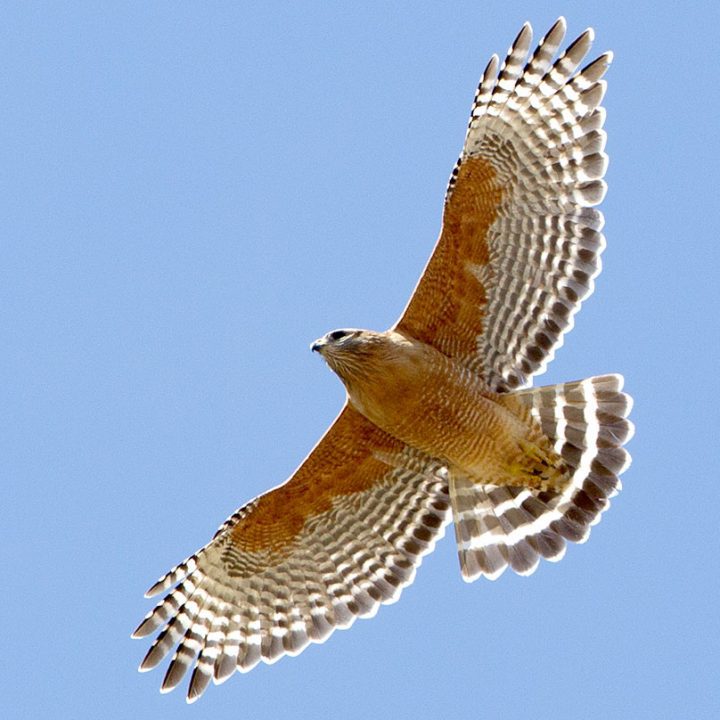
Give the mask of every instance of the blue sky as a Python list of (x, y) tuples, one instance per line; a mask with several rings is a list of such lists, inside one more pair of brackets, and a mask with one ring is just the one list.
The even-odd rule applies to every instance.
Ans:
[[(258, 718), (296, 717), (711, 718), (720, 713), (718, 677), (718, 394), (718, 177), (717, 4), (712, 4), (483, 2), (421, 3), (27, 3), (5, 4), (0, 12), (3, 218), (0, 269), (0, 389), (4, 646), (0, 661), (0, 711), (5, 718), (120, 718), (207, 717), (214, 712)], [(444, 187), (462, 142), (472, 93), (489, 54), (504, 51), (526, 18), (540, 36), (562, 12), (573, 36), (593, 24), (597, 50), (615, 50), (606, 102), (609, 155), (605, 269), (542, 384), (613, 371), (625, 374), (637, 430), (624, 490), (585, 546), (570, 548), (562, 563), (542, 566), (533, 577), (462, 583), (451, 536), (440, 543), (398, 603), (296, 657), (233, 679), (188, 708), (181, 692), (160, 696), (161, 673), (135, 672), (147, 645), (128, 634), (151, 606), (142, 593), (157, 576), (202, 544), (237, 506), (287, 477), (342, 405), (342, 387), (307, 344), (335, 326), (386, 328), (397, 318), (427, 258), (439, 228)]]

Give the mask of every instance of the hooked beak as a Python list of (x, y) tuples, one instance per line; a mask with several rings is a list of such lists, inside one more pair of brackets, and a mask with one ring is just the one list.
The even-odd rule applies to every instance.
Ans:
[(322, 350), (327, 344), (327, 340), (323, 337), (314, 341), (310, 346), (311, 351), (321, 353), (322, 355)]

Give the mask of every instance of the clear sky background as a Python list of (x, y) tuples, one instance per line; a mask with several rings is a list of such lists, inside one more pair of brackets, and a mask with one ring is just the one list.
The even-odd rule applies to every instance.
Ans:
[[(0, 655), (0, 714), (4, 718), (457, 718), (711, 718), (720, 715), (718, 656), (718, 475), (720, 428), (718, 369), (718, 20), (717, 3), (507, 2), (4, 3), (0, 11), (2, 232), (0, 260), (0, 446), (3, 645)], [(343, 403), (341, 384), (307, 345), (336, 326), (386, 328), (398, 317), (432, 248), (439, 228), (445, 183), (462, 144), (473, 90), (491, 52), (504, 52), (525, 19), (532, 21), (538, 38), (562, 12), (573, 36), (593, 24), (597, 51), (615, 50), (606, 99), (609, 163), (604, 272), (542, 384), (613, 371), (625, 374), (637, 430), (624, 490), (585, 546), (571, 547), (561, 564), (545, 564), (529, 579), (506, 574), (497, 582), (462, 583), (451, 535), (439, 544), (399, 602), (293, 658), (234, 677), (187, 708), (182, 691), (159, 695), (162, 672), (136, 673), (148, 642), (130, 640), (129, 633), (152, 605), (142, 594), (158, 575), (203, 544), (233, 509), (284, 479), (311, 448)]]

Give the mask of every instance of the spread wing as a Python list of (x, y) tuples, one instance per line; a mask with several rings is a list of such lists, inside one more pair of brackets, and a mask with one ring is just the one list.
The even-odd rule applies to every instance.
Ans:
[(442, 467), (377, 428), (347, 405), (309, 456), (287, 482), (243, 506), (224, 523), (210, 543), (166, 574), (148, 591), (147, 596), (170, 590), (138, 627), (133, 636), (142, 637), (161, 629), (139, 669), (151, 670), (175, 647), (161, 690), (172, 690), (194, 664), (187, 700), (197, 699), (212, 679), (221, 683), (237, 669), (247, 672), (261, 660), (270, 663), (285, 654), (296, 655), (310, 642), (322, 642), (337, 627), (346, 628), (358, 617), (374, 616), (379, 604), (395, 601), (403, 587), (411, 582), (424, 554), (430, 551), (446, 525), (449, 504), (447, 482)]
[(492, 389), (500, 392), (530, 384), (532, 375), (542, 372), (569, 329), (582, 301), (593, 291), (593, 278), (600, 272), (600, 256), (605, 244), (602, 234), (603, 216), (592, 207), (603, 199), (606, 187), (602, 179), (606, 169), (604, 111), (600, 106), (606, 85), (601, 79), (612, 58), (607, 52), (576, 73), (593, 40), (591, 29), (582, 34), (553, 62), (565, 33), (565, 20), (560, 18), (525, 63), (533, 34), (528, 24), (521, 30), (498, 73), (498, 57), (491, 58), (476, 94), (463, 150), (449, 182), (440, 238), (415, 291), (396, 328), (439, 349), (481, 374)]

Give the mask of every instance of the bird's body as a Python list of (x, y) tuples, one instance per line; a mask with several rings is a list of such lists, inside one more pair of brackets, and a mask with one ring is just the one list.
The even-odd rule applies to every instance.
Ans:
[(522, 404), (512, 402), (509, 396), (492, 392), (478, 375), (431, 346), (393, 330), (381, 332), (349, 331), (340, 341), (320, 340), (312, 346), (320, 351), (346, 386), (349, 404), (375, 425), (407, 445), (441, 461), (452, 472), (484, 484), (537, 486), (542, 489), (559, 489), (566, 479), (566, 467)]
[(296, 653), (361, 617), (371, 617), (382, 603), (394, 602), (452, 518), (463, 579), (496, 578), (509, 568), (522, 575), (533, 573), (541, 559), (560, 560), (568, 542), (583, 542), (617, 490), (629, 457), (623, 447), (632, 434), (630, 397), (622, 393), (622, 377), (613, 374), (547, 387), (531, 388), (532, 376), (542, 372), (573, 323), (573, 317), (594, 286), (604, 245), (602, 215), (595, 207), (605, 195), (604, 75), (612, 56), (607, 52), (577, 71), (592, 43), (592, 30), (585, 31), (555, 58), (566, 31), (561, 17), (529, 56), (532, 31), (524, 25), (501, 67), (493, 55), (477, 89), (463, 149), (447, 188), (440, 237), (418, 285), (398, 322), (388, 331), (334, 330), (313, 344), (344, 383), (348, 394), (344, 408), (313, 450), (287, 481), (243, 506), (226, 520), (209, 543), (161, 577), (146, 594), (166, 593), (133, 634), (140, 637), (159, 631), (140, 667), (149, 671), (175, 648), (161, 690), (172, 690), (192, 666), (188, 701), (198, 699), (211, 680), (221, 683), (234, 673)]

